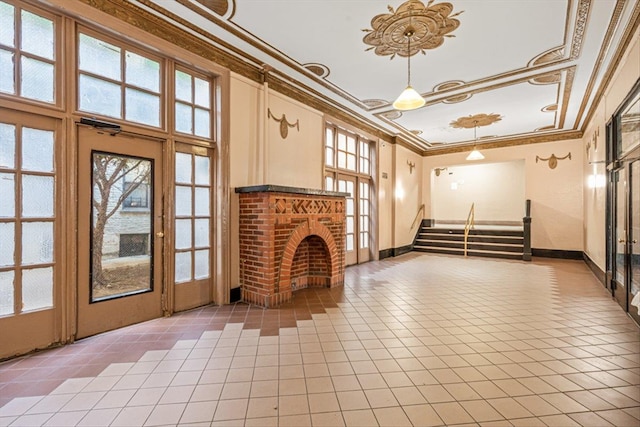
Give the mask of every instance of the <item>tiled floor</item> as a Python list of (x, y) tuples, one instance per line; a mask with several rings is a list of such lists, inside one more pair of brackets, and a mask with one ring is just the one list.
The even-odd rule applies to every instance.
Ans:
[(346, 285), (336, 290), (297, 290), (294, 303), (280, 309), (264, 310), (242, 305), (204, 308), (108, 333), (70, 345), (0, 364), (0, 425), (114, 425), (216, 425), (293, 426), (314, 425), (415, 426), (460, 425), (640, 426), (640, 331), (610, 297), (582, 262), (536, 259), (532, 263), (416, 254), (409, 254), (348, 269)]

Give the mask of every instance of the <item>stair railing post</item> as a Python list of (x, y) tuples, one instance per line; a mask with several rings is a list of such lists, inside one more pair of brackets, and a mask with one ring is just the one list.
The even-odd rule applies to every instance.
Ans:
[(523, 260), (527, 261), (531, 261), (532, 257), (531, 240), (531, 218), (530, 214), (531, 204), (531, 200), (527, 199), (526, 202), (525, 213), (525, 217), (523, 217)]
[(468, 239), (469, 231), (474, 228), (474, 222), (475, 222), (474, 218), (475, 214), (474, 211), (474, 207), (475, 203), (472, 203), (465, 226), (464, 233), (464, 254), (465, 258), (467, 255)]

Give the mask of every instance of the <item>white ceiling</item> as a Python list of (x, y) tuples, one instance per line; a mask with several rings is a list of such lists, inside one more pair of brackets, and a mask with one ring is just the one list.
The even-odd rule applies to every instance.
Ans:
[[(596, 93), (622, 39), (640, 8), (640, 0), (486, 0), (410, 1), (414, 10), (432, 9), (443, 3), (449, 3), (459, 26), (451, 31), (440, 46), (411, 56), (411, 84), (428, 102), (418, 110), (399, 113), (390, 105), (407, 83), (407, 55), (379, 56), (363, 39), (374, 26), (371, 19), (383, 13), (392, 22), (403, 0), (133, 0), (141, 7), (201, 37), (217, 38), (244, 51), (255, 65), (268, 64), (280, 73), (292, 76), (301, 85), (323, 95), (388, 133), (402, 135), (408, 143), (423, 151), (474, 143), (474, 128), (451, 127), (451, 122), (464, 117), (493, 114), (500, 116), (497, 122), (476, 128), (477, 144), (543, 135), (556, 140), (559, 134), (582, 129)], [(310, 72), (325, 68), (327, 75)], [(311, 63), (321, 66), (307, 68)], [(412, 20), (418, 19), (412, 10)]]

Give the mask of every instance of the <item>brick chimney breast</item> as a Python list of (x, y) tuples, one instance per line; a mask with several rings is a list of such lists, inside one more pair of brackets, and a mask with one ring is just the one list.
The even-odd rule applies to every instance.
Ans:
[(331, 287), (344, 285), (345, 259), (345, 193), (341, 193), (268, 185), (262, 186), (240, 187), (235, 190), (239, 195), (239, 232), (241, 299), (245, 302), (269, 308), (291, 301), (293, 290), (309, 287)]

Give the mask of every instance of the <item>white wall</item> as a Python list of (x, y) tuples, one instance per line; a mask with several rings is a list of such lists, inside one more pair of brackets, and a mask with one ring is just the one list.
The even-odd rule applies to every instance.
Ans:
[[(583, 251), (583, 202), (582, 198), (583, 180), (583, 158), (584, 148), (580, 139), (491, 149), (483, 149), (479, 147), (485, 158), (480, 164), (519, 161), (524, 161), (525, 198), (532, 200), (532, 247), (538, 249), (567, 250)], [(427, 208), (424, 218), (433, 218), (432, 194), (430, 190), (434, 176), (433, 169), (437, 167), (447, 167), (463, 164), (468, 153), (464, 152), (427, 157), (423, 159), (424, 198)], [(549, 169), (548, 162), (540, 161), (536, 162), (536, 156), (547, 158), (553, 154), (557, 157), (563, 157), (571, 152), (571, 159), (559, 161), (555, 169)]]
[(440, 222), (453, 221), (466, 221), (472, 204), (474, 204), (475, 220), (480, 222), (487, 221), (499, 223), (512, 222), (522, 223), (522, 219), (525, 213), (525, 163), (523, 159), (506, 162), (493, 163), (450, 165), (437, 176), (435, 170), (431, 170), (431, 205), (432, 219)]
[(385, 142), (381, 142), (378, 147), (378, 175), (377, 179), (378, 187), (378, 244), (380, 250), (393, 248), (393, 203), (394, 195), (393, 184), (394, 166), (393, 161), (394, 145)]

